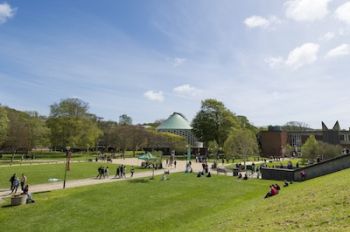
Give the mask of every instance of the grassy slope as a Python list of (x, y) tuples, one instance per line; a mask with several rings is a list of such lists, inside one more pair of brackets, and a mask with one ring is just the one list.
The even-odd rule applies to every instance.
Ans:
[(217, 176), (210, 178), (197, 178), (193, 175), (176, 174), (171, 176), (171, 180), (162, 182), (158, 180), (147, 182), (124, 182), (85, 187), (35, 195), (37, 203), (20, 207), (0, 208), (0, 230), (9, 231), (203, 231), (276, 231), (280, 230), (289, 231), (350, 231), (350, 196), (347, 185), (347, 181), (350, 177), (350, 169), (330, 175), (302, 183), (296, 183), (287, 188), (283, 189), (279, 195), (265, 200), (263, 197), (270, 181), (255, 180), (241, 181), (231, 177)]
[[(22, 172), (28, 177), (29, 184), (47, 183), (49, 178), (55, 178), (63, 180), (64, 175), (64, 170), (65, 164), (39, 164), (41, 165), (23, 166), (16, 166), (0, 167), (0, 189), (9, 187), (9, 180), (12, 174), (16, 173), (19, 178)], [(67, 180), (77, 179), (88, 178), (96, 176), (98, 167), (102, 165), (104, 166), (108, 166), (110, 175), (114, 175), (116, 170), (116, 164), (96, 163), (87, 162), (85, 163), (71, 163), (71, 171), (67, 172)], [(136, 172), (141, 171), (135, 167)], [(130, 168), (127, 168), (128, 173)]]

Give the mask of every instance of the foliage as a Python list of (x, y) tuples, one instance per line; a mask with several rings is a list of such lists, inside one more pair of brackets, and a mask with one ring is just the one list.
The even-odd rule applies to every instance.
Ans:
[(310, 135), (308, 139), (306, 141), (302, 146), (301, 148), (302, 156), (305, 159), (314, 160), (318, 157), (319, 153), (319, 148), (318, 143), (314, 135)]
[(125, 114), (124, 114), (120, 116), (119, 117), (119, 124), (122, 125), (132, 125), (132, 118), (129, 116)]
[(223, 103), (214, 99), (207, 99), (202, 102), (201, 109), (196, 115), (192, 123), (193, 131), (196, 137), (201, 141), (205, 142), (207, 145), (209, 141), (215, 141), (219, 146), (223, 146), (224, 143), (227, 138), (229, 133), (231, 129), (239, 127), (239, 122), (235, 116), (230, 110), (225, 107)]
[(335, 157), (341, 155), (342, 151), (342, 147), (339, 145), (334, 145), (322, 142), (319, 142), (318, 145), (318, 152), (319, 156), (322, 156), (319, 158), (326, 159), (330, 159)]
[(284, 125), (282, 127), (283, 130), (288, 131), (306, 131), (311, 129), (309, 125), (307, 123), (295, 121), (291, 121), (289, 122), (288, 122)]
[(224, 150), (227, 158), (230, 159), (235, 157), (239, 158), (243, 158), (245, 160), (247, 159), (248, 155), (255, 155), (259, 153), (257, 141), (255, 134), (251, 131), (247, 129), (234, 129), (236, 130), (232, 130), (224, 145)]
[(63, 148), (67, 146), (75, 147), (79, 147), (88, 149), (92, 147), (96, 144), (98, 138), (102, 135), (102, 131), (98, 128), (97, 124), (97, 120), (96, 116), (89, 113), (88, 110), (88, 104), (78, 99), (73, 98), (69, 98), (63, 100), (58, 103), (51, 105), (51, 110), (49, 119), (47, 120), (47, 124), (51, 131), (51, 143), (53, 147), (58, 147)]
[(5, 108), (4, 108), (0, 106), (0, 145), (4, 142), (5, 142), (7, 131), (9, 121), (7, 116), (7, 112), (6, 112)]

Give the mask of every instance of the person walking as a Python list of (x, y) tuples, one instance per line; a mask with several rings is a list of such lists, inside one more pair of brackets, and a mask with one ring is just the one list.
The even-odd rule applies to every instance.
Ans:
[(16, 177), (16, 173), (14, 173), (9, 180), (11, 185), (10, 188), (12, 194), (14, 191), (14, 184)]
[(134, 166), (131, 166), (131, 171), (130, 169), (131, 173), (131, 177), (133, 177), (134, 173), (135, 169), (134, 171)]
[(175, 159), (174, 164), (175, 169), (176, 169), (177, 161)]
[(22, 172), (21, 181), (20, 179), (21, 190), (23, 191), (24, 188), (27, 183), (27, 178)]

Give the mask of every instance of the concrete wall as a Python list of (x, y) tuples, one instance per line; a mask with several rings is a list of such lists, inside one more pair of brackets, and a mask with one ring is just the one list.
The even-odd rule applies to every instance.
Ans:
[(315, 164), (309, 166), (296, 169), (292, 170), (286, 169), (261, 168), (262, 179), (285, 180), (302, 181), (301, 174), (300, 174), (303, 170), (307, 176), (302, 180), (306, 180), (328, 174), (348, 168), (350, 168), (350, 155), (347, 154), (328, 160)]

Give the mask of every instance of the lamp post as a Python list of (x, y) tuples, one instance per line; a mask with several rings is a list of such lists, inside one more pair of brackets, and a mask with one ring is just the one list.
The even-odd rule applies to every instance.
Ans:
[(66, 158), (65, 169), (64, 178), (63, 185), (63, 189), (65, 189), (66, 184), (66, 180), (67, 172), (69, 169), (71, 155), (70, 148), (68, 145), (66, 148)]

